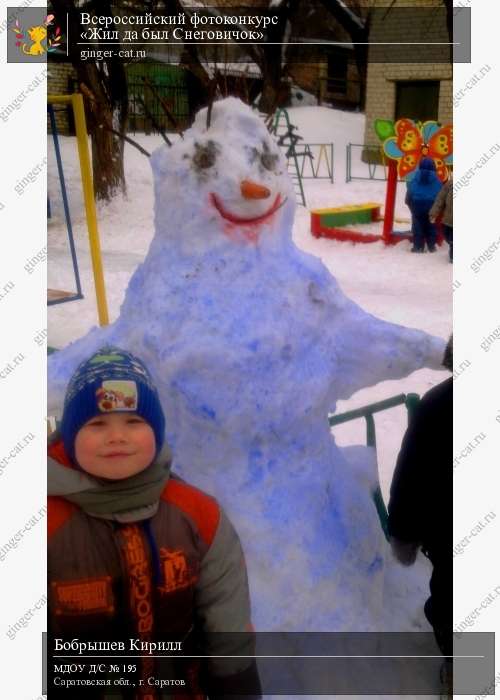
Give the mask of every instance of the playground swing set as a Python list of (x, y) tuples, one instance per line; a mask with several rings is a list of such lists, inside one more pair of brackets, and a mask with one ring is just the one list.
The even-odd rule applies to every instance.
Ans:
[[(73, 235), (66, 187), (53, 105), (71, 105), (73, 111), (90, 248), (99, 322), (101, 326), (109, 324), (109, 320), (97, 222), (83, 101), (82, 94), (58, 96), (49, 95), (47, 108), (50, 121), (69, 243), (76, 286), (76, 293), (49, 289), (47, 293), (47, 305), (54, 305), (83, 298)], [(376, 432), (374, 414), (405, 404), (409, 421), (420, 399), (417, 394), (402, 394), (340, 414), (328, 416), (330, 428), (349, 421), (363, 418), (366, 422), (366, 446), (374, 448), (376, 457)], [(337, 208), (343, 212), (339, 220), (345, 224), (351, 215), (359, 224), (378, 216), (379, 204), (366, 204), (349, 207)], [(392, 227), (394, 211), (395, 191), (399, 170), (394, 159), (394, 165), (388, 171), (394, 173), (388, 179), (386, 203), (386, 216), (384, 220), (384, 233), (388, 226)], [(372, 497), (384, 535), (388, 538), (387, 520), (388, 515), (377, 476), (377, 482), (372, 492)], [(384, 234), (375, 239), (391, 243), (396, 242), (385, 238)], [(51, 217), (51, 207), (48, 199), (47, 206), (47, 215)], [(48, 355), (57, 349), (48, 347)], [(388, 218), (387, 212), (391, 213), (392, 219)], [(52, 431), (56, 426), (49, 426)], [(292, 150), (295, 145), (292, 141)]]
[[(396, 194), (398, 178), (402, 179), (414, 174), (422, 158), (429, 157), (434, 160), (438, 177), (444, 183), (449, 176), (449, 170), (453, 161), (453, 132), (451, 124), (441, 126), (437, 121), (427, 121), (422, 124), (406, 118), (395, 121), (380, 119), (375, 120), (374, 129), (381, 142), (381, 159), (387, 168), (387, 182), (384, 213), (382, 217), (380, 211), (381, 205), (371, 202), (360, 204), (311, 210), (311, 233), (315, 238), (323, 237), (356, 243), (369, 243), (382, 240), (386, 245), (393, 245), (403, 240), (411, 239), (411, 232), (394, 231)], [(383, 222), (381, 234), (363, 231), (360, 226), (378, 221)], [(439, 231), (438, 244), (442, 243), (442, 236)], [(342, 228), (346, 226), (356, 226), (356, 228)]]
[[(75, 93), (70, 95), (48, 95), (47, 102), (47, 107), (51, 128), (67, 232), (75, 280), (76, 292), (51, 289), (47, 289), (47, 305), (53, 305), (77, 300), (83, 298), (73, 234), (67, 193), (60, 150), (57, 126), (55, 116), (54, 105), (60, 105), (71, 106), (74, 119), (81, 176), (86, 218), (96, 297), (99, 325), (103, 326), (109, 324), (109, 317), (106, 296), (94, 195), (85, 115), (82, 94)], [(50, 219), (52, 207), (48, 198), (47, 205), (47, 214)]]
[[(103, 326), (109, 324), (109, 319), (95, 203), (83, 98), (81, 92), (68, 95), (48, 95), (47, 105), (53, 140), (67, 232), (75, 282), (76, 292), (51, 289), (47, 289), (47, 305), (53, 305), (83, 299), (77, 258), (72, 227), (67, 193), (61, 156), (54, 105), (69, 105), (72, 109), (76, 135), (86, 218), (95, 290), (99, 325)], [(145, 83), (159, 99), (163, 109), (178, 132), (182, 134), (174, 117), (152, 83), (144, 78)], [(149, 153), (125, 134), (121, 137), (131, 143), (149, 157)], [(47, 196), (47, 218), (51, 219), (51, 202)], [(166, 143), (170, 143), (163, 129), (158, 127)], [(154, 118), (143, 103), (144, 110), (154, 123)], [(50, 347), (48, 352), (56, 350)]]

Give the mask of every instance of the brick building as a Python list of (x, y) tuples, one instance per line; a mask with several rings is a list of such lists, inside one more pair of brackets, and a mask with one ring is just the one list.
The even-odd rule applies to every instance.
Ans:
[(361, 99), (361, 90), (359, 74), (355, 61), (352, 48), (339, 47), (333, 46), (329, 51), (324, 45), (306, 63), (296, 59), (287, 65), (287, 72), (295, 84), (314, 95), (320, 104), (327, 102), (338, 108), (354, 109), (360, 107)]
[[(76, 73), (72, 65), (67, 59), (65, 55), (59, 56), (54, 52), (50, 54), (48, 62), (48, 74), (47, 93), (50, 95), (60, 95), (69, 94), (74, 91), (74, 86), (76, 82)], [(73, 119), (71, 109), (61, 105), (57, 105), (54, 109), (57, 128), (60, 133), (67, 134), (73, 132)], [(49, 124), (47, 129), (50, 131)]]
[(349, 33), (318, 0), (309, 0), (306, 13), (300, 3), (291, 20), (292, 31), (295, 43), (286, 49), (287, 73), (298, 86), (316, 96), (320, 103), (326, 102), (340, 108), (354, 109), (360, 107), (362, 99), (360, 78)]
[[(450, 59), (449, 37), (446, 24), (446, 13), (441, 0), (397, 0), (390, 12), (380, 8), (387, 8), (387, 0), (373, 0), (373, 6), (377, 8), (372, 17), (370, 42), (423, 42), (427, 45), (391, 47), (370, 46), (367, 78), (365, 144), (376, 145), (380, 143), (374, 131), (374, 119), (395, 119), (406, 117), (421, 121), (434, 120), (444, 124), (452, 122), (453, 117), (452, 100), (452, 85), (453, 65)], [(388, 58), (384, 62), (384, 50)]]

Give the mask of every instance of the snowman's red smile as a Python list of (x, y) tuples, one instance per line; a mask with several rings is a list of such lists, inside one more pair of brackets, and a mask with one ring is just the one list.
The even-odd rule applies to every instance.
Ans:
[(214, 193), (210, 193), (211, 202), (223, 218), (234, 224), (241, 224), (245, 225), (250, 224), (259, 224), (271, 217), (280, 207), (282, 202), (280, 193), (277, 194), (273, 203), (270, 208), (263, 213), (255, 217), (244, 217), (228, 211)]

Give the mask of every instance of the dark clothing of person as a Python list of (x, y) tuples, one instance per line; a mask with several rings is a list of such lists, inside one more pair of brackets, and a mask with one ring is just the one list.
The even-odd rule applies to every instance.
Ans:
[(430, 251), (435, 250), (436, 240), (436, 229), (429, 219), (429, 213), (440, 190), (442, 185), (436, 173), (436, 168), (434, 162), (431, 158), (422, 158), (418, 169), (412, 179), (408, 182), (405, 202), (410, 209), (412, 218), (413, 245), (415, 250), (423, 251), (426, 243)]
[(449, 257), (450, 261), (453, 261), (453, 227), (443, 224), (443, 231), (445, 239), (449, 246)]
[(388, 529), (390, 536), (404, 543), (412, 543), (420, 546), (433, 565), (433, 571), (430, 586), (431, 595), (425, 606), (425, 614), (433, 628), (438, 645), (445, 656), (452, 655), (453, 599), (453, 569), (452, 565), (453, 507), (452, 439), (453, 435), (453, 379), (449, 378), (426, 393), (419, 404), (406, 432), (398, 458), (390, 492)]
[(453, 226), (453, 179), (451, 175), (438, 193), (430, 211), (430, 217), (433, 218), (442, 217), (443, 224), (452, 228)]
[(443, 226), (443, 234), (449, 246), (450, 260), (453, 263), (453, 178), (451, 175), (448, 180), (443, 186), (439, 192), (429, 213), (430, 219), (436, 219), (440, 216)]
[(420, 206), (413, 208), (412, 217), (413, 245), (416, 250), (424, 251), (426, 243), (429, 251), (435, 249), (437, 236), (435, 224), (430, 222), (428, 214), (429, 208), (424, 206), (420, 212)]
[(443, 230), (444, 236), (449, 246), (449, 259), (453, 262), (453, 180), (451, 175), (448, 180), (443, 186), (438, 194), (430, 211), (429, 216), (434, 219), (442, 217)]

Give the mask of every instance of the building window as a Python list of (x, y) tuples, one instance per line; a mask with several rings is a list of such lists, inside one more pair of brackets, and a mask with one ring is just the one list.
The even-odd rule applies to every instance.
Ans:
[(348, 59), (347, 54), (338, 52), (340, 53), (332, 53), (327, 56), (328, 64), (328, 72), (327, 87), (328, 93), (347, 94)]
[(398, 81), (396, 84), (396, 99), (395, 120), (406, 117), (418, 121), (424, 122), (430, 120), (437, 120), (438, 116), (439, 94), (440, 81), (423, 81)]

